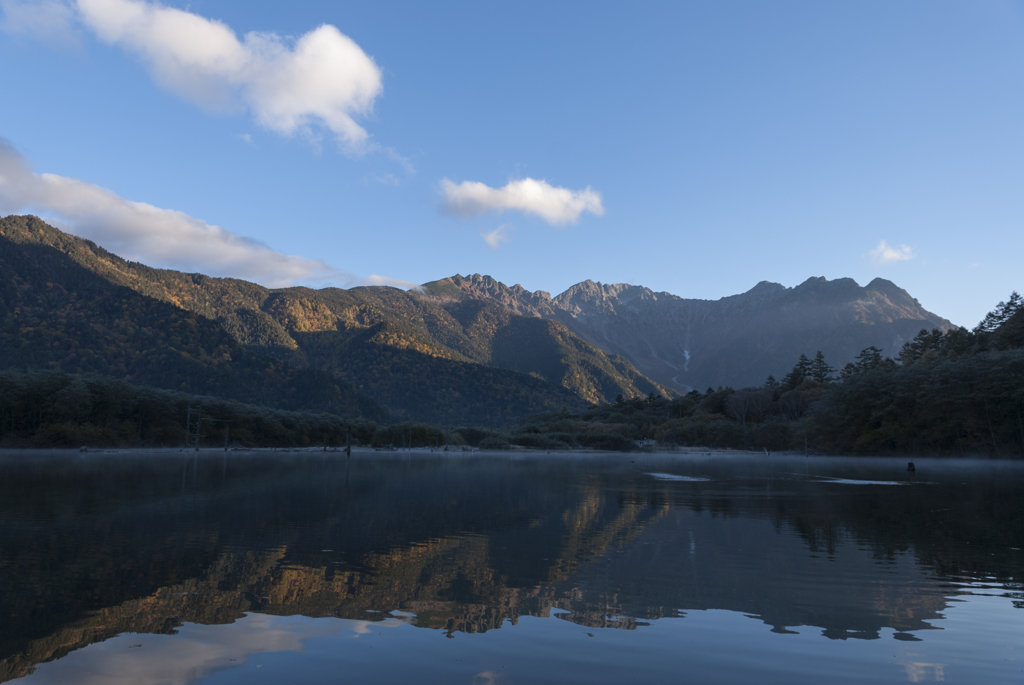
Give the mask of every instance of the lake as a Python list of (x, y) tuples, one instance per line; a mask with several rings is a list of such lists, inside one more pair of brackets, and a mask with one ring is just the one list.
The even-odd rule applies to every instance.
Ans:
[(916, 459), (916, 473), (906, 472), (907, 460), (701, 455), (542, 455), (406, 453), (208, 453), (5, 454), (0, 461), (0, 682), (117, 684), (352, 683), (851, 683), (872, 682), (1022, 683), (1024, 676), (1024, 463)]

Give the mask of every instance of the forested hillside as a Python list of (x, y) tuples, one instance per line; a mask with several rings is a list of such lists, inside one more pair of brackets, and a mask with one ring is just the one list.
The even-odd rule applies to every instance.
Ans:
[(449, 420), (479, 423), (564, 407), (574, 410), (622, 394), (629, 397), (666, 392), (621, 358), (611, 357), (556, 322), (521, 317), (494, 303), (468, 303), (385, 287), (271, 290), (249, 282), (151, 268), (124, 260), (87, 241), (66, 234), (31, 216), (0, 219), (0, 272), (3, 276), (2, 368), (62, 370), (73, 373), (89, 372), (187, 392), (211, 394), (288, 409), (303, 409), (380, 419), (386, 409), (396, 419)]
[(904, 347), (896, 360), (871, 358), (865, 369), (846, 369), (845, 377), (830, 390), (810, 417), (813, 433), (824, 448), (865, 454), (902, 453), (989, 454), (995, 456), (1024, 456), (1024, 304), (1016, 292), (1007, 301), (999, 304), (974, 331), (959, 329), (945, 333), (923, 331)]
[(53, 370), (76, 374), (92, 373), (190, 393), (209, 394), (248, 402), (271, 403), (280, 409), (329, 411), (338, 414), (382, 419), (385, 413), (372, 399), (356, 391), (351, 384), (316, 369), (299, 368), (271, 357), (255, 354), (239, 344), (214, 321), (116, 284), (83, 266), (75, 256), (103, 254), (99, 248), (65, 235), (31, 216), (0, 220), (0, 369)]

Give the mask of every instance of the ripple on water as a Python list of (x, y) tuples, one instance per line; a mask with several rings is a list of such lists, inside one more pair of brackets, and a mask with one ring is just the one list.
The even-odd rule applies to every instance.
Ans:
[(708, 478), (687, 476), (665, 473), (655, 472), (651, 472), (646, 474), (658, 480), (688, 482), (707, 482), (711, 480)]

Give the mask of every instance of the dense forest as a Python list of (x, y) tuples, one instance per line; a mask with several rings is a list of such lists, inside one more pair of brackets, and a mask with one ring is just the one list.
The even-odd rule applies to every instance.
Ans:
[[(204, 447), (275, 447), (344, 446), (350, 438), (354, 445), (372, 441), (378, 428), (376, 423), (359, 418), (345, 419), (335, 414), (281, 410), (223, 399), (137, 385), (118, 379), (87, 374), (73, 375), (57, 371), (0, 371), (0, 447), (181, 447), (194, 444), (198, 424), (199, 444)], [(186, 442), (186, 426), (190, 424), (192, 429)]]
[(839, 372), (830, 366), (820, 352), (812, 359), (804, 354), (781, 381), (769, 377), (761, 387), (707, 389), (671, 399), (652, 395), (593, 406), (581, 414), (549, 413), (532, 416), (513, 430), (486, 436), (482, 444), (494, 448), (520, 445), (550, 449), (618, 444), (617, 449), (633, 449), (649, 440), (664, 446), (805, 452), (817, 454), (893, 455), (898, 454), (1024, 456), (1024, 300), (1016, 293), (1001, 303), (973, 330), (923, 331), (906, 343), (896, 359), (884, 358), (878, 349), (870, 346)]
[(266, 447), (287, 448), (340, 448), (348, 444), (387, 449), (478, 445), (491, 431), (473, 427), (459, 427), (447, 422), (443, 412), (436, 423), (380, 423), (362, 418), (345, 418), (329, 413), (281, 410), (254, 404), (139, 385), (119, 379), (92, 374), (74, 375), (58, 371), (8, 371), (0, 371), (0, 447), (76, 448), (81, 447), (113, 448), (118, 447), (157, 448), (161, 447), (240, 448)]

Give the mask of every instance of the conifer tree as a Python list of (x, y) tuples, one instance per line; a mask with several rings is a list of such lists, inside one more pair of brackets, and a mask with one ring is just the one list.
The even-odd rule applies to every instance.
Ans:
[(789, 373), (783, 378), (782, 385), (785, 389), (791, 390), (797, 387), (810, 377), (812, 368), (812, 362), (805, 354), (801, 354), (797, 363)]
[(871, 346), (859, 352), (856, 358), (855, 367), (858, 373), (862, 373), (879, 367), (882, 363), (881, 349)]
[(922, 359), (926, 353), (930, 351), (939, 352), (945, 342), (943, 333), (939, 329), (934, 329), (930, 332), (923, 328), (914, 339), (904, 344), (897, 358), (903, 366), (908, 366)]
[(819, 383), (826, 384), (832, 380), (832, 376), (835, 372), (835, 369), (828, 365), (825, 360), (823, 353), (819, 349), (814, 360), (811, 364), (810, 377)]
[(989, 333), (993, 332), (1020, 310), (1024, 309), (1024, 299), (1014, 290), (1006, 302), (999, 302), (997, 306), (991, 312), (990, 311), (974, 330), (975, 333)]

